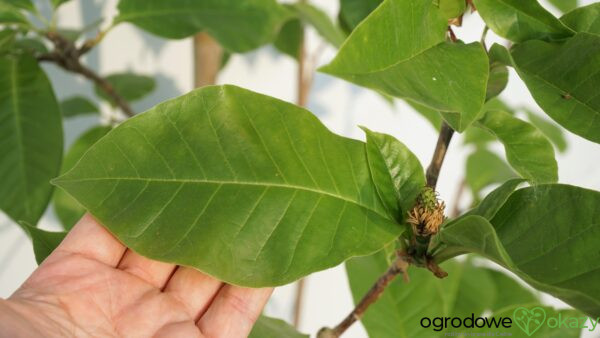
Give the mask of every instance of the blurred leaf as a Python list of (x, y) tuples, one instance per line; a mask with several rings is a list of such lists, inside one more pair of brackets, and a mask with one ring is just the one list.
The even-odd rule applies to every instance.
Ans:
[(536, 114), (529, 110), (525, 110), (529, 121), (548, 137), (548, 138), (556, 147), (560, 152), (564, 152), (567, 147), (567, 143), (562, 129), (554, 123), (536, 115)]
[(347, 27), (351, 31), (374, 10), (382, 3), (382, 0), (340, 0), (340, 9), (339, 16), (341, 20)]
[(495, 136), (491, 133), (485, 130), (486, 129), (478, 128), (473, 126), (468, 128), (464, 133), (464, 144), (473, 144), (479, 148), (485, 147), (485, 145), (489, 143), (497, 140)]
[(516, 175), (506, 162), (490, 151), (485, 149), (478, 149), (467, 158), (466, 165), (466, 181), (476, 199), (480, 197), (480, 192), (486, 187), (492, 184), (501, 183), (509, 179), (516, 177)]
[(74, 96), (64, 100), (60, 103), (61, 111), (64, 117), (71, 117), (80, 115), (93, 114), (99, 114), (98, 108), (88, 99), (84, 97), (80, 96)]
[(81, 29), (65, 28), (58, 28), (57, 31), (60, 35), (64, 37), (68, 40), (73, 42), (77, 41), (82, 34), (83, 33)]
[(432, 124), (435, 130), (439, 131), (441, 127), (442, 122), (442, 118), (439, 111), (430, 108), (408, 99), (403, 100)]
[[(90, 147), (111, 130), (110, 126), (95, 126), (83, 133), (71, 146), (64, 158), (62, 165), (61, 174), (65, 173), (73, 167)], [(84, 214), (86, 209), (82, 206), (71, 196), (61, 189), (56, 189), (54, 193), (53, 200), (54, 210), (64, 229), (70, 230)]]
[(50, 83), (35, 59), (26, 54), (16, 57), (8, 56), (0, 57), (0, 122), (0, 153), (2, 157), (0, 164), (0, 208), (15, 221), (25, 221), (31, 224), (36, 224), (46, 208), (52, 191), (49, 181), (58, 174), (62, 158), (63, 140), (61, 117), (59, 108)]
[[(105, 78), (111, 85), (115, 91), (128, 101), (136, 101), (151, 93), (155, 87), (155, 83), (153, 78), (148, 76), (139, 75), (131, 73), (118, 73), (106, 76)], [(96, 85), (94, 88), (95, 92), (98, 96), (111, 103), (113, 102), (108, 95)]]
[[(487, 271), (497, 290), (502, 290), (502, 297), (496, 297), (491, 309), (491, 310), (495, 312), (514, 305), (517, 304), (538, 302), (539, 298), (531, 291), (520, 284), (514, 279), (502, 272), (487, 268), (480, 268)], [(511, 311), (510, 315), (512, 315)]]
[(600, 35), (600, 3), (597, 2), (583, 7), (578, 8), (564, 15), (560, 19), (563, 23), (572, 29), (577, 32), (585, 32)]
[(33, 38), (22, 38), (15, 41), (15, 47), (26, 51), (30, 53), (36, 53), (40, 54), (49, 52), (45, 44), (40, 40)]
[(57, 8), (63, 4), (71, 0), (51, 0), (52, 4), (54, 8)]
[(564, 13), (574, 10), (578, 5), (578, 0), (548, 0), (551, 4)]
[(0, 1), (0, 24), (24, 24), (29, 25), (28, 21), (23, 13), (19, 9), (8, 4)]
[(42, 263), (54, 250), (62, 241), (66, 236), (68, 232), (53, 232), (44, 230), (31, 225), (26, 222), (19, 222), (22, 228), (30, 238), (32, 242), (35, 258), (38, 265)]
[(4, 3), (11, 5), (15, 7), (24, 9), (30, 11), (35, 11), (35, 7), (32, 1), (30, 0), (3, 0), (0, 2), (0, 6)]
[(289, 6), (289, 8), (293, 9), (298, 15), (300, 19), (315, 28), (319, 35), (320, 35), (327, 41), (336, 47), (340, 47), (346, 37), (344, 33), (333, 23), (327, 14), (320, 9), (305, 2), (297, 2)]
[(506, 181), (487, 195), (476, 207), (470, 210), (460, 217), (465, 217), (468, 215), (477, 215), (485, 218), (491, 220), (518, 186), (525, 182), (525, 180), (520, 178), (513, 179), (510, 179)]
[(17, 33), (15, 30), (11, 30), (11, 29), (6, 28), (0, 31), (0, 52), (3, 52), (9, 49), (14, 44)]
[(297, 60), (299, 56), (301, 44), (303, 40), (303, 28), (300, 19), (293, 19), (288, 21), (284, 24), (277, 37), (273, 44), (279, 51)]
[(302, 334), (297, 331), (294, 327), (282, 320), (261, 315), (258, 319), (254, 325), (252, 330), (247, 338), (309, 338), (309, 335)]

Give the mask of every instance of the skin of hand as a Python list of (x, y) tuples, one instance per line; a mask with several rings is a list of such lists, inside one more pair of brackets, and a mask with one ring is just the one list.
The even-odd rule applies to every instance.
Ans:
[(75, 336), (114, 337), (246, 337), (272, 292), (271, 288), (253, 289), (229, 285), (194, 269), (151, 260), (143, 257), (128, 249), (122, 244), (90, 215), (85, 215), (71, 231), (59, 246), (32, 274), (16, 292), (7, 300), (0, 299), (0, 337), (70, 337)]

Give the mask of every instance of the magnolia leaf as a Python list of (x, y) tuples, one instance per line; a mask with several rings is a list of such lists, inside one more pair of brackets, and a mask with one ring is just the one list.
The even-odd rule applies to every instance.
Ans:
[(99, 114), (98, 108), (88, 99), (84, 97), (80, 96), (73, 96), (61, 101), (60, 105), (61, 111), (64, 117), (72, 117), (82, 115)]
[[(87, 150), (96, 142), (110, 131), (112, 127), (106, 126), (96, 126), (83, 133), (71, 146), (64, 158), (62, 166), (61, 173), (65, 173), (73, 167)], [(60, 189), (56, 189), (53, 196), (53, 202), (55, 213), (65, 229), (71, 229), (76, 223), (85, 213), (85, 208), (64, 191)]]
[(562, 12), (565, 13), (574, 10), (578, 5), (578, 0), (548, 0), (551, 4)]
[(600, 3), (594, 3), (587, 6), (581, 7), (574, 10), (566, 14), (560, 18), (561, 22), (562, 22), (573, 30), (577, 32), (585, 32), (600, 35)]
[(299, 59), (301, 45), (303, 40), (304, 33), (301, 21), (298, 19), (293, 19), (286, 22), (281, 29), (278, 35), (273, 44), (279, 51), (295, 59)]
[(527, 86), (538, 105), (553, 119), (568, 130), (593, 142), (600, 143), (600, 98), (597, 94), (597, 90), (600, 86), (600, 36), (587, 33), (579, 33), (562, 43), (551, 43), (535, 40), (515, 45), (511, 51), (516, 70)]
[(288, 6), (296, 12), (299, 18), (303, 21), (310, 24), (323, 38), (334, 46), (339, 47), (344, 41), (346, 36), (331, 20), (326, 13), (325, 13), (320, 9), (305, 2), (298, 2)]
[(66, 236), (68, 232), (53, 232), (41, 229), (31, 225), (26, 222), (19, 222), (22, 228), (30, 238), (32, 242), (35, 258), (38, 265), (42, 263), (54, 250), (62, 241)]
[[(517, 304), (520, 305), (524, 303), (535, 303), (539, 301), (539, 297), (532, 291), (523, 286), (513, 278), (510, 277), (506, 274), (500, 271), (487, 268), (480, 267), (481, 270), (485, 270), (493, 282), (497, 290), (502, 290), (502, 294), (494, 298), (494, 302), (490, 310), (496, 315), (499, 315), (502, 310), (502, 313), (506, 307), (513, 307)], [(508, 313), (512, 316), (512, 311)]]
[(495, 135), (504, 145), (506, 156), (509, 163), (522, 177), (527, 179), (534, 183), (552, 183), (558, 181), (558, 168), (554, 153), (554, 148), (543, 133), (530, 124), (524, 121), (514, 117), (508, 113), (501, 111), (488, 111), (478, 122), (478, 124)]
[(73, 168), (54, 182), (74, 197), (128, 247), (149, 258), (197, 268), (228, 283), (254, 287), (282, 285), (315, 271), (332, 267), (353, 256), (369, 254), (380, 249), (404, 231), (389, 215), (381, 203), (371, 179), (364, 143), (335, 135), (325, 128), (311, 112), (288, 103), (233, 86), (208, 86), (161, 104), (145, 113), (124, 122), (91, 147)]
[(367, 138), (366, 151), (369, 165), (375, 186), (384, 206), (385, 206), (391, 217), (401, 223), (409, 210), (413, 207), (415, 200), (425, 185), (425, 177), (423, 169), (417, 157), (402, 143), (390, 135), (373, 132), (362, 126)]
[(529, 121), (547, 137), (555, 146), (559, 152), (564, 152), (567, 147), (567, 142), (564, 135), (563, 130), (558, 126), (552, 122), (540, 117), (536, 114), (529, 110), (525, 109), (525, 112), (527, 116)]
[(219, 42), (226, 49), (233, 52), (245, 52), (256, 48), (273, 40), (283, 24), (291, 17), (292, 13), (274, 0), (210, 0), (198, 1), (176, 0), (165, 1), (157, 0), (120, 0), (118, 5), (119, 13), (115, 22), (129, 22), (149, 32), (165, 38), (178, 39), (189, 37), (201, 31), (205, 31)]
[(490, 220), (504, 204), (517, 187), (526, 180), (515, 178), (517, 179), (511, 179), (505, 182), (485, 197), (478, 206), (470, 210), (466, 215), (478, 215)]
[(467, 157), (466, 166), (465, 179), (475, 198), (479, 198), (482, 190), (490, 185), (503, 182), (516, 176), (514, 172), (506, 162), (494, 153), (486, 149), (482, 148), (483, 149), (478, 149)]
[(467, 6), (467, 2), (463, 0), (434, 0), (434, 3), (439, 7), (442, 14), (445, 18), (450, 19), (457, 18), (461, 16), (466, 10)]
[(382, 3), (382, 0), (340, 0), (340, 7), (339, 18), (350, 31), (354, 30), (358, 24), (362, 21), (376, 8)]
[[(447, 20), (442, 14), (437, 6), (428, 1), (396, 0), (387, 0), (373, 12), (352, 33), (340, 49), (333, 62), (319, 69), (324, 72), (395, 97), (407, 98), (442, 112), (447, 122), (456, 130), (461, 132), (476, 119), (484, 102), (489, 68), (487, 53), (479, 43), (464, 44), (446, 42)], [(401, 25), (397, 22), (407, 23)]]
[(534, 39), (555, 40), (566, 38), (573, 34), (573, 31), (566, 26), (558, 19), (545, 9), (535, 0), (474, 0), (474, 5), (485, 22), (494, 32), (500, 36), (515, 42), (521, 42)]
[(294, 327), (282, 320), (261, 315), (255, 323), (253, 328), (248, 337), (249, 338), (309, 338), (309, 335), (302, 334), (297, 331)]
[(31, 224), (36, 224), (46, 208), (52, 191), (49, 181), (58, 174), (62, 157), (63, 139), (61, 117), (59, 107), (48, 79), (33, 57), (25, 54), (18, 57), (6, 56), (0, 58), (0, 153), (2, 157), (0, 164), (0, 208), (15, 221), (25, 221)]
[(443, 227), (439, 234), (439, 241), (447, 246), (435, 255), (437, 261), (441, 261), (463, 253), (475, 252), (483, 255), (512, 271), (529, 284), (562, 300), (580, 310), (595, 317), (600, 315), (600, 289), (597, 282), (600, 274), (595, 262), (600, 261), (600, 253), (597, 249), (597, 243), (600, 239), (600, 226), (597, 221), (600, 216), (600, 192), (567, 185), (554, 184), (531, 187), (518, 190), (512, 194), (490, 221), (479, 215), (467, 215)]
[(496, 137), (491, 133), (482, 128), (470, 127), (464, 132), (463, 144), (471, 144), (475, 145), (478, 149), (481, 148), (485, 148), (486, 145), (491, 142), (496, 141)]
[[(109, 75), (105, 78), (111, 85), (115, 91), (128, 101), (135, 101), (140, 99), (152, 92), (156, 86), (153, 78), (148, 76), (139, 75), (131, 73), (118, 73)], [(107, 101), (112, 103), (112, 98), (107, 95), (97, 84), (94, 88), (95, 93), (100, 97)]]

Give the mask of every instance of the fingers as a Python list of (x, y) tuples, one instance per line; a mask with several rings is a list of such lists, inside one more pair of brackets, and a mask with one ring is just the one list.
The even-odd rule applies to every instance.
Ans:
[(101, 262), (110, 266), (116, 266), (122, 258), (126, 248), (110, 233), (87, 212), (72, 229), (50, 257), (67, 253), (76, 253)]
[(203, 335), (210, 337), (247, 337), (273, 290), (272, 288), (255, 289), (238, 287), (237, 286), (225, 285), (220, 290), (207, 311), (200, 319), (197, 324)]
[(175, 269), (175, 265), (167, 263), (151, 260), (140, 255), (131, 250), (127, 250), (124, 255), (117, 268), (127, 272), (141, 279), (155, 287), (161, 289), (164, 287)]
[(179, 301), (186, 306), (191, 317), (197, 320), (205, 311), (223, 284), (222, 282), (197, 270), (186, 267), (179, 267), (173, 275), (165, 287), (164, 292), (174, 297)]

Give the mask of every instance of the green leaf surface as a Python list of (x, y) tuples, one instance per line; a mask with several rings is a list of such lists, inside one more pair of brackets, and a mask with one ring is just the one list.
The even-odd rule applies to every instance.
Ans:
[(278, 35), (273, 44), (279, 51), (297, 60), (299, 57), (301, 44), (303, 40), (304, 33), (301, 21), (298, 19), (293, 19), (286, 22), (281, 29)]
[(5, 28), (5, 29), (1, 30), (0, 33), (0, 52), (3, 52), (10, 49), (10, 47), (14, 44), (16, 35), (17, 35), (17, 31)]
[(369, 254), (379, 249), (399, 235), (405, 229), (390, 218), (378, 197), (369, 172), (364, 143), (335, 135), (325, 128), (311, 112), (288, 103), (233, 86), (209, 86), (161, 104), (147, 112), (124, 122), (91, 147), (73, 169), (54, 181), (72, 195), (128, 247), (150, 258), (194, 267), (229, 283), (254, 287), (285, 284), (310, 273), (337, 265), (349, 257)]
[(35, 59), (27, 54), (19, 57), (0, 57), (0, 153), (2, 157), (0, 164), (0, 208), (15, 221), (25, 221), (31, 224), (36, 224), (46, 208), (52, 191), (49, 180), (58, 174), (62, 157), (63, 137), (60, 111), (50, 83)]
[(545, 119), (541, 117), (529, 110), (525, 109), (525, 112), (527, 116), (529, 121), (547, 137), (555, 146), (559, 152), (564, 152), (567, 148), (567, 142), (565, 138), (563, 130), (558, 126), (552, 122)]
[(565, 13), (574, 10), (578, 5), (578, 0), (548, 0), (551, 4), (562, 12)]
[(33, 247), (35, 258), (38, 265), (42, 263), (54, 250), (62, 241), (66, 236), (68, 232), (53, 232), (41, 229), (31, 225), (26, 222), (19, 222), (21, 227), (31, 239)]
[[(155, 88), (155, 82), (153, 78), (148, 76), (139, 75), (131, 73), (119, 73), (106, 76), (105, 79), (110, 83), (114, 90), (122, 96), (126, 101), (136, 101), (151, 93)], [(94, 90), (97, 95), (107, 101), (112, 103), (111, 98), (101, 89), (95, 85)]]
[(34, 38), (22, 38), (15, 41), (15, 47), (18, 49), (23, 50), (29, 53), (36, 54), (48, 53), (48, 49), (44, 43), (40, 39)]
[(82, 115), (99, 114), (98, 108), (88, 99), (84, 97), (80, 96), (73, 96), (61, 101), (60, 105), (61, 111), (64, 117), (72, 117)]
[(24, 9), (30, 11), (34, 11), (35, 7), (32, 1), (30, 0), (4, 0), (1, 2), (11, 5), (15, 7)]
[(466, 182), (475, 197), (480, 197), (480, 194), (483, 189), (492, 184), (501, 183), (509, 179), (516, 177), (516, 175), (507, 163), (496, 154), (486, 149), (482, 148), (483, 149), (478, 149), (467, 158), (465, 176)]
[(292, 13), (274, 0), (212, 0), (198, 1), (176, 0), (165, 1), (157, 0), (120, 0), (118, 5), (119, 13), (116, 22), (129, 22), (149, 32), (165, 38), (178, 39), (191, 36), (201, 31), (205, 31), (217, 40), (223, 47), (233, 52), (243, 52), (251, 50), (274, 40), (281, 27), (290, 17)]
[(487, 268), (479, 268), (485, 270), (495, 285), (496, 290), (502, 290), (502, 296), (496, 297), (491, 308), (492, 312), (497, 316), (504, 312), (512, 316), (512, 312), (506, 311), (505, 308), (515, 308), (524, 303), (534, 303), (539, 301), (539, 297), (532, 291), (524, 287), (513, 278), (500, 271)]
[(382, 3), (382, 0), (340, 0), (340, 7), (339, 18), (349, 29), (351, 31), (372, 12), (376, 8)]
[(538, 105), (553, 119), (568, 130), (593, 142), (600, 143), (600, 97), (597, 93), (600, 86), (600, 36), (587, 33), (579, 33), (562, 43), (550, 43), (542, 41), (530, 41), (515, 45), (511, 51), (518, 74), (524, 81)]
[(546, 10), (535, 0), (474, 0), (474, 3), (480, 15), (488, 26), (497, 34), (514, 42), (520, 42), (537, 39), (550, 40), (556, 40), (566, 38), (573, 34), (572, 30), (565, 26), (561, 21)]
[(600, 239), (600, 225), (597, 220), (600, 215), (600, 192), (567, 185), (555, 184), (524, 188), (514, 192), (490, 221), (478, 215), (468, 215), (442, 228), (439, 235), (440, 241), (448, 246), (435, 256), (439, 262), (462, 253), (473, 252), (481, 254), (506, 267), (532, 286), (559, 298), (578, 309), (592, 316), (600, 316), (600, 286), (597, 282), (600, 273), (596, 263), (600, 260), (600, 253), (597, 249), (597, 243)]
[(594, 3), (587, 6), (581, 7), (569, 12), (560, 18), (561, 22), (562, 22), (573, 30), (577, 32), (585, 32), (600, 35), (600, 3)]
[(327, 14), (320, 9), (306, 2), (297, 2), (289, 6), (298, 16), (303, 21), (314, 27), (318, 34), (322, 36), (327, 41), (336, 47), (339, 47), (344, 41), (346, 37), (339, 27), (336, 26), (331, 20)]
[(434, 4), (436, 4), (439, 8), (445, 18), (450, 19), (456, 18), (461, 16), (466, 10), (467, 6), (467, 2), (462, 0), (434, 0)]
[(51, 0), (51, 2), (54, 8), (57, 8), (63, 4), (71, 0)]
[(527, 179), (534, 183), (551, 183), (558, 181), (558, 168), (554, 153), (554, 149), (544, 134), (530, 124), (524, 121), (514, 117), (508, 113), (501, 111), (488, 111), (478, 122), (478, 124), (495, 135), (504, 145), (506, 156), (509, 163), (522, 177)]
[(518, 186), (524, 182), (524, 179), (511, 179), (505, 182), (489, 194), (473, 209), (466, 213), (466, 215), (477, 215), (485, 218), (491, 220)]
[(496, 137), (491, 133), (481, 128), (473, 127), (469, 127), (464, 133), (464, 144), (472, 144), (479, 148), (485, 148), (486, 145), (491, 142), (496, 141)]
[(3, 2), (0, 2), (0, 24), (28, 24), (27, 18), (25, 16), (18, 8)]
[(248, 337), (249, 338), (309, 338), (309, 335), (302, 334), (297, 331), (294, 327), (282, 320), (261, 315), (255, 323), (253, 328)]
[(366, 135), (367, 140), (366, 149), (367, 157), (376, 190), (383, 204), (388, 211), (391, 217), (401, 223), (410, 209), (413, 207), (415, 200), (425, 185), (425, 177), (423, 169), (417, 157), (402, 143), (390, 135), (374, 132), (362, 127)]
[[(73, 168), (87, 150), (102, 137), (108, 133), (112, 128), (108, 126), (96, 126), (83, 133), (71, 146), (64, 158), (62, 166), (61, 173), (64, 173)], [(71, 196), (61, 189), (56, 189), (53, 196), (53, 204), (56, 215), (65, 229), (71, 229), (84, 214), (86, 209), (82, 206)]]
[(321, 71), (392, 96), (410, 99), (434, 109), (444, 112), (444, 118), (456, 130), (462, 132), (478, 115), (484, 102), (489, 69), (487, 53), (479, 43), (464, 44), (446, 42), (447, 21), (436, 6), (428, 1), (396, 0), (387, 0), (353, 31), (331, 63), (321, 68)]

